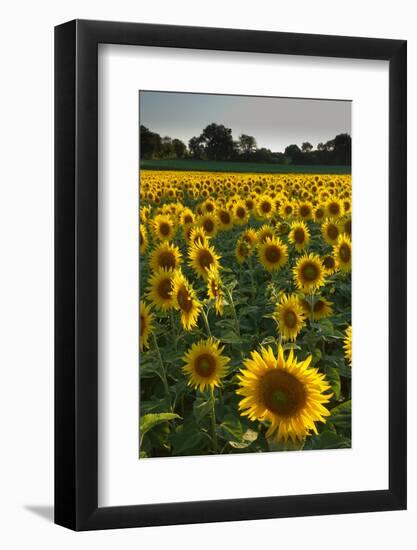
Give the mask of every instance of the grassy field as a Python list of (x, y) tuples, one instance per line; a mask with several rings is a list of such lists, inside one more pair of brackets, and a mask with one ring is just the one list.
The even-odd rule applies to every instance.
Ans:
[(341, 174), (351, 174), (351, 166), (345, 166), (333, 165), (329, 166), (325, 165), (293, 165), (271, 164), (246, 163), (242, 162), (224, 162), (193, 160), (142, 160), (140, 163), (140, 169), (157, 170), (171, 170), (194, 171), (227, 172), (264, 173), (304, 173), (308, 174), (312, 173)]

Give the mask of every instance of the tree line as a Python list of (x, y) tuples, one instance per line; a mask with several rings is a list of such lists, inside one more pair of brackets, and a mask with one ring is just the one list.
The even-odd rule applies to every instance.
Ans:
[(303, 142), (300, 146), (296, 144), (289, 144), (283, 152), (273, 152), (267, 148), (258, 148), (255, 137), (244, 134), (240, 135), (238, 140), (234, 140), (231, 129), (215, 123), (211, 123), (205, 127), (200, 135), (192, 137), (187, 145), (179, 139), (166, 136), (162, 137), (144, 126), (140, 125), (140, 159), (188, 159), (266, 163), (308, 165), (351, 165), (351, 136), (346, 133), (339, 134), (333, 139), (326, 142), (317, 144), (316, 148), (309, 142)]

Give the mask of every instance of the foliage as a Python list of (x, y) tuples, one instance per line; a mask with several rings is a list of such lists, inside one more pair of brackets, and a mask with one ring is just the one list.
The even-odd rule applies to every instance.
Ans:
[[(297, 251), (288, 238), (290, 224), (299, 219), (299, 214), (284, 218), (281, 207), (286, 201), (296, 208), (308, 199), (314, 207), (327, 206), (326, 192), (331, 188), (337, 200), (350, 199), (350, 176), (249, 174), (141, 171), (141, 228), (147, 235), (147, 246), (141, 255), (140, 272), (140, 297), (149, 303), (148, 286), (152, 270), (149, 258), (161, 242), (155, 237), (154, 222), (159, 214), (171, 216), (174, 222), (175, 234), (171, 242), (182, 254), (181, 273), (191, 283), (201, 307), (196, 326), (186, 331), (181, 324), (181, 311), (177, 309), (162, 310), (151, 303), (154, 319), (149, 329), (152, 333), (149, 346), (140, 355), (140, 457), (151, 457), (231, 453), (265, 452), (273, 450), (305, 450), (346, 448), (351, 446), (351, 368), (344, 352), (345, 330), (351, 323), (351, 272), (334, 269), (334, 273), (326, 273), (324, 285), (307, 297), (312, 308), (321, 298), (332, 304), (331, 314), (323, 318), (306, 317), (304, 325), (294, 341), (285, 341), (277, 324), (274, 312), (284, 293), (302, 296), (295, 283), (293, 267), (304, 251)], [(301, 361), (312, 355), (312, 365), (327, 379), (332, 392), (327, 420), (316, 425), (318, 434), (311, 433), (298, 446), (283, 445), (266, 437), (267, 422), (251, 420), (239, 413), (238, 375), (250, 353), (262, 346), (271, 346), (275, 352), (281, 343), (288, 354), (291, 349)], [(217, 233), (207, 240), (219, 256), (223, 315), (216, 310), (214, 299), (207, 295), (207, 281), (196, 273), (188, 259), (190, 244), (186, 231), (191, 227), (181, 223), (181, 215), (187, 207), (195, 216), (192, 228), (198, 228), (209, 200), (213, 202), (216, 212), (226, 205), (231, 212), (238, 202), (249, 197), (258, 205), (263, 197), (273, 199), (273, 213), (263, 216), (252, 212), (243, 225), (234, 217), (230, 229), (217, 227)], [(222, 346), (222, 354), (229, 359), (228, 370), (219, 387), (198, 389), (188, 384), (189, 380), (184, 373), (184, 357), (194, 343), (211, 337)], [(288, 261), (281, 269), (269, 272), (259, 260), (257, 244), (253, 246), (244, 262), (238, 263), (235, 253), (236, 247), (244, 232), (250, 228), (257, 232), (266, 224), (271, 227), (273, 232), (288, 248)], [(311, 236), (306, 251), (322, 258), (333, 253), (333, 247), (323, 239), (320, 222), (308, 217), (305, 221)], [(336, 220), (340, 227), (350, 218), (350, 211), (346, 205)], [(249, 192), (243, 191), (248, 184)]]

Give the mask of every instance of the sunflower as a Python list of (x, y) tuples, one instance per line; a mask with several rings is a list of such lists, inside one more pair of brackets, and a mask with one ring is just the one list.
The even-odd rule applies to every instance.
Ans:
[(337, 243), (333, 248), (333, 254), (337, 267), (342, 271), (346, 272), (350, 272), (351, 270), (352, 244), (349, 236), (345, 234), (341, 234), (338, 239)]
[(333, 245), (336, 243), (340, 234), (340, 229), (338, 225), (331, 220), (327, 219), (323, 224), (321, 229), (323, 237), (327, 244)]
[(190, 229), (188, 241), (192, 244), (208, 244), (209, 240), (209, 238), (202, 227), (195, 227)]
[(352, 327), (350, 324), (345, 331), (345, 335), (343, 347), (344, 347), (344, 354), (350, 365), (351, 367), (352, 363)]
[(181, 253), (177, 247), (169, 243), (164, 242), (159, 245), (154, 249), (150, 255), (149, 266), (155, 271), (161, 268), (166, 268), (177, 269), (181, 262)]
[(325, 272), (326, 275), (330, 275), (336, 272), (338, 268), (337, 267), (335, 259), (332, 255), (327, 255), (322, 258), (322, 261)]
[(239, 264), (242, 264), (250, 255), (252, 251), (252, 246), (241, 236), (237, 241), (235, 251), (235, 255), (237, 260)]
[(197, 325), (198, 317), (201, 309), (201, 305), (197, 298), (194, 290), (188, 281), (180, 271), (177, 271), (174, 276), (172, 287), (172, 298), (174, 303), (174, 307), (180, 312), (182, 326), (186, 330), (190, 330)]
[(315, 422), (326, 422), (326, 418), (331, 413), (323, 406), (330, 401), (331, 394), (326, 392), (331, 389), (324, 375), (319, 373), (318, 369), (309, 367), (313, 356), (309, 355), (304, 361), (298, 361), (292, 350), (285, 359), (283, 348), (279, 346), (277, 358), (270, 347), (261, 347), (260, 352), (251, 352), (251, 358), (244, 361), (246, 369), (241, 369), (238, 379), (240, 384), (237, 394), (244, 396), (239, 404), (239, 408), (241, 416), (248, 416), (251, 421), (259, 420), (269, 422), (269, 427), (266, 433), (266, 437), (274, 437), (277, 441), (286, 443), (290, 438), (292, 442), (301, 441), (312, 432), (318, 434)]
[(142, 350), (149, 347), (149, 342), (148, 344), (149, 337), (153, 330), (153, 324), (154, 316), (151, 312), (150, 306), (143, 301), (140, 301), (140, 324), (139, 322), (140, 330), (140, 351), (144, 351)]
[(231, 212), (226, 208), (220, 208), (216, 211), (219, 227), (220, 225), (220, 229), (224, 230), (228, 230), (232, 228), (233, 226), (233, 216)]
[(213, 264), (209, 269), (207, 273), (207, 290), (209, 298), (213, 299), (216, 312), (219, 316), (223, 316), (224, 306), (224, 296), (222, 288), (222, 282), (218, 271)]
[(326, 213), (328, 217), (332, 219), (336, 219), (340, 217), (343, 213), (343, 206), (341, 202), (336, 198), (332, 198), (327, 201), (326, 206)]
[(278, 324), (278, 329), (282, 336), (283, 340), (295, 341), (298, 335), (302, 329), (305, 322), (305, 317), (297, 296), (293, 295), (291, 296), (283, 295), (274, 312), (274, 317)]
[(271, 218), (275, 210), (275, 206), (273, 201), (267, 194), (262, 196), (257, 199), (256, 211), (258, 219)]
[(206, 387), (213, 388), (220, 386), (222, 378), (227, 374), (227, 365), (230, 359), (222, 354), (224, 347), (219, 347), (219, 343), (212, 338), (205, 340), (201, 340), (193, 344), (184, 355), (183, 360), (185, 364), (182, 369), (185, 375), (188, 376), (188, 385), (192, 386), (196, 389), (199, 388), (202, 392)]
[(325, 208), (321, 206), (317, 206), (314, 210), (313, 213), (313, 217), (316, 222), (321, 223), (325, 217)]
[(250, 228), (244, 231), (241, 235), (241, 239), (246, 242), (247, 242), (250, 247), (252, 247), (256, 245), (257, 241), (257, 234), (255, 230)]
[(300, 251), (304, 250), (308, 243), (310, 239), (310, 233), (308, 228), (302, 220), (301, 222), (295, 222), (291, 224), (291, 229), (289, 233), (288, 238), (289, 242), (294, 245), (296, 250), (300, 252)]
[(279, 213), (282, 218), (287, 219), (291, 218), (293, 216), (294, 212), (294, 208), (293, 204), (289, 201), (285, 201), (281, 204)]
[(147, 232), (145, 226), (142, 224), (140, 224), (139, 230), (139, 234), (140, 254), (144, 254), (146, 250), (148, 245), (148, 241)]
[(215, 249), (207, 243), (203, 244), (198, 243), (191, 246), (189, 250), (190, 264), (198, 276), (199, 275), (206, 281), (208, 277), (208, 270), (213, 266), (217, 271), (219, 267), (219, 262), (220, 256), (217, 255)]
[(329, 317), (333, 314), (332, 303), (328, 301), (322, 297), (315, 297), (313, 303), (306, 297), (302, 298), (299, 298), (299, 303), (302, 308), (305, 315), (310, 319), (314, 321)]
[(267, 271), (271, 272), (279, 269), (288, 261), (288, 247), (278, 238), (275, 237), (271, 239), (268, 239), (258, 247), (258, 257), (260, 262)]
[(262, 244), (262, 243), (266, 242), (267, 239), (273, 239), (275, 236), (274, 228), (269, 225), (265, 224), (259, 229), (258, 228), (257, 237), (257, 241)]
[(171, 218), (167, 215), (160, 214), (156, 216), (152, 223), (153, 232), (157, 240), (166, 241), (172, 240), (175, 234), (175, 229), (174, 224)]
[(324, 268), (320, 258), (318, 255), (312, 253), (304, 255), (297, 260), (296, 264), (293, 268), (293, 275), (297, 288), (306, 293), (310, 293), (314, 291), (325, 284), (324, 274)]
[(206, 213), (198, 218), (197, 222), (200, 227), (204, 229), (205, 234), (209, 237), (215, 236), (218, 228), (217, 221), (215, 214), (211, 213)]
[(297, 216), (303, 220), (308, 220), (312, 218), (313, 212), (313, 207), (311, 203), (307, 201), (305, 201), (298, 204)]
[(341, 224), (342, 231), (350, 236), (351, 236), (352, 231), (352, 227), (351, 218), (349, 217), (350, 218), (346, 218)]
[(172, 291), (173, 279), (175, 272), (173, 269), (160, 268), (153, 273), (149, 279), (149, 288), (147, 294), (148, 299), (157, 307), (162, 310), (166, 310), (172, 308), (174, 304), (172, 296)]
[(193, 213), (188, 207), (184, 207), (181, 213), (180, 218), (180, 224), (185, 227), (189, 226), (194, 223), (195, 218)]
[(234, 218), (235, 223), (239, 225), (243, 225), (247, 223), (249, 217), (249, 213), (246, 206), (244, 202), (240, 201), (238, 201), (235, 205), (233, 210)]

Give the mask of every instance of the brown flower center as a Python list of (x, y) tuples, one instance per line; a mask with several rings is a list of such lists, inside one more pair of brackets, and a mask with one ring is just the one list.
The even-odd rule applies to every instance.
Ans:
[(141, 314), (140, 317), (140, 336), (143, 336), (144, 333), (146, 328), (146, 320), (145, 316)]
[(272, 412), (284, 416), (292, 416), (302, 409), (306, 402), (306, 393), (303, 384), (293, 375), (285, 371), (277, 369), (272, 369), (261, 379), (261, 390), (263, 401), (267, 409)]
[(236, 214), (238, 218), (242, 219), (244, 218), (246, 213), (244, 208), (242, 207), (238, 207), (236, 211)]
[(180, 309), (187, 313), (189, 313), (192, 309), (193, 304), (192, 299), (188, 291), (185, 287), (183, 287), (178, 290), (177, 295), (177, 299)]
[(163, 299), (165, 300), (169, 300), (171, 299), (171, 295), (172, 285), (171, 278), (165, 278), (160, 281), (157, 288), (158, 295)]
[(303, 278), (309, 282), (311, 282), (317, 279), (319, 274), (319, 271), (316, 265), (313, 263), (307, 262), (302, 268), (302, 274)]
[(267, 260), (271, 263), (277, 263), (280, 261), (281, 257), (281, 251), (277, 246), (273, 245), (268, 245), (265, 250), (265, 256)]
[(261, 208), (262, 212), (267, 213), (269, 213), (270, 212), (272, 208), (271, 204), (267, 201), (263, 201), (261, 204)]
[(220, 214), (220, 218), (221, 222), (225, 225), (229, 225), (231, 220), (231, 218), (230, 214), (226, 211), (221, 211)]
[(328, 237), (332, 240), (336, 240), (339, 234), (339, 231), (336, 225), (330, 224), (327, 229), (327, 233)]
[(305, 233), (303, 229), (301, 228), (297, 228), (294, 232), (294, 241), (295, 239), (296, 243), (301, 244), (304, 242), (305, 238)]
[(302, 217), (306, 217), (309, 216), (310, 212), (310, 210), (309, 206), (305, 205), (302, 205), (300, 208), (299, 212)]
[(349, 245), (348, 245), (345, 243), (344, 243), (340, 246), (339, 251), (339, 255), (342, 261), (346, 263), (350, 261), (351, 257), (351, 251)]
[(213, 220), (209, 219), (206, 219), (203, 224), (203, 226), (205, 230), (207, 233), (211, 233), (214, 229), (214, 224)]
[(207, 250), (204, 250), (199, 253), (198, 261), (200, 265), (203, 269), (207, 269), (214, 263), (214, 259), (212, 254)]
[(333, 269), (335, 266), (335, 261), (333, 257), (331, 256), (326, 256), (323, 260), (323, 262), (324, 266), (328, 269)]
[(170, 233), (170, 224), (167, 222), (162, 222), (159, 227), (160, 231), (163, 236), (168, 236)]
[(329, 212), (333, 215), (338, 215), (340, 212), (340, 207), (338, 203), (330, 203), (329, 208)]
[(195, 358), (195, 370), (199, 376), (204, 378), (208, 378), (214, 373), (216, 364), (213, 356), (207, 353), (203, 353)]
[(283, 317), (284, 320), (284, 324), (289, 328), (293, 328), (296, 326), (297, 322), (297, 316), (295, 312), (291, 310), (286, 310)]
[(315, 313), (317, 313), (323, 310), (325, 306), (325, 304), (322, 300), (318, 300), (314, 305), (313, 309)]
[(161, 253), (160, 253), (158, 257), (158, 263), (160, 267), (171, 268), (175, 268), (176, 266), (176, 259), (174, 254), (170, 251), (165, 251)]

